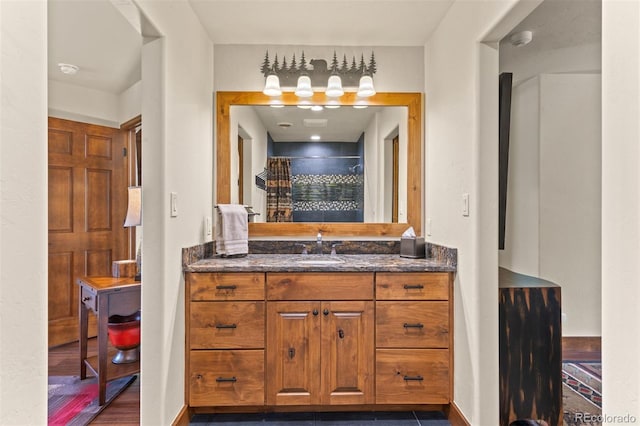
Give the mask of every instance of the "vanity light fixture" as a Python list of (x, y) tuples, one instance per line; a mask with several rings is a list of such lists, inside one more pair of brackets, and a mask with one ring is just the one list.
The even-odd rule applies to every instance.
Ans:
[(331, 98), (336, 98), (334, 104), (338, 104), (337, 99), (345, 93), (344, 87), (350, 87), (356, 90), (359, 97), (364, 98), (375, 95), (373, 76), (377, 71), (374, 53), (372, 52), (368, 64), (365, 63), (364, 54), (362, 54), (358, 66), (354, 55), (349, 66), (345, 53), (341, 64), (339, 64), (335, 50), (329, 67), (325, 59), (312, 59), (307, 63), (304, 52), (302, 52), (299, 66), (294, 53), (290, 65), (284, 56), (281, 64), (278, 60), (278, 54), (274, 56), (273, 63), (269, 58), (269, 52), (267, 51), (260, 71), (265, 77), (265, 84), (263, 93), (268, 96), (276, 97), (282, 94), (282, 87), (294, 88), (294, 94), (304, 100), (313, 96), (313, 87), (320, 88), (326, 85), (325, 94)]
[(319, 141), (321, 139), (320, 135), (312, 135), (311, 134), (310, 139), (314, 141)]

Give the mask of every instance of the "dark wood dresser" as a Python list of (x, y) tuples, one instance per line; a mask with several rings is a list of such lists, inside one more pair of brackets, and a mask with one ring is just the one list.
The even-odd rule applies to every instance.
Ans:
[(507, 426), (514, 420), (523, 419), (544, 420), (551, 426), (562, 425), (563, 418), (562, 399), (561, 290), (560, 285), (541, 279), (516, 273), (500, 267), (499, 276), (499, 348), (500, 426)]

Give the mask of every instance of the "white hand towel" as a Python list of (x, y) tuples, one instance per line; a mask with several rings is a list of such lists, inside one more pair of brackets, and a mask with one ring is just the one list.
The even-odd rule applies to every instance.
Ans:
[(217, 216), (218, 222), (216, 228), (216, 253), (224, 256), (228, 256), (248, 254), (248, 215), (246, 209), (243, 205), (235, 204), (219, 204), (217, 210)]

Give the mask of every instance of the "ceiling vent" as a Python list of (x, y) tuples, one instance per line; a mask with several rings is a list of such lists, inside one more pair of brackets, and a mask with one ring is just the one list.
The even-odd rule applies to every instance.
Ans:
[(328, 121), (327, 119), (304, 119), (303, 122), (304, 126), (307, 127), (319, 128), (320, 127), (327, 127)]
[(289, 122), (281, 122), (277, 123), (277, 125), (282, 128), (288, 128), (293, 126), (293, 124)]

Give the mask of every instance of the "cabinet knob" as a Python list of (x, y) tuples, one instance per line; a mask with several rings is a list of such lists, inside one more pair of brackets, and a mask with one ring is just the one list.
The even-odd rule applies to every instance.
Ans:
[(323, 315), (327, 316), (329, 314), (329, 310), (325, 308), (323, 311)]
[(338, 330), (338, 335), (340, 339), (343, 339), (344, 337), (344, 331), (341, 329)]
[(314, 309), (312, 313), (313, 313), (314, 316), (317, 316), (319, 313), (317, 309)]

